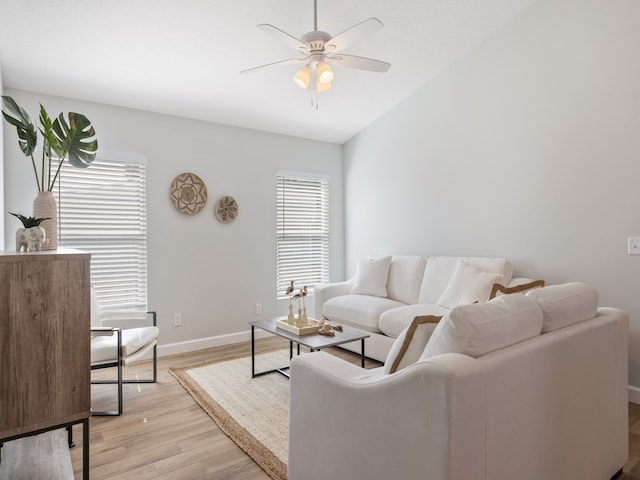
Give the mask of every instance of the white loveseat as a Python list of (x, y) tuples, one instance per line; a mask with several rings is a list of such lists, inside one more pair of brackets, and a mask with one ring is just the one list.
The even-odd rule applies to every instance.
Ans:
[[(355, 276), (344, 282), (315, 285), (314, 291), (314, 311), (316, 317), (367, 331), (371, 335), (366, 341), (366, 356), (383, 362), (394, 340), (416, 315), (443, 315), (452, 307), (460, 304), (487, 301), (493, 282), (509, 287), (520, 284), (530, 279), (512, 279), (512, 267), (509, 261), (503, 258), (399, 255), (372, 257), (359, 260)], [(357, 351), (359, 343), (345, 346)]]
[[(628, 456), (627, 407), (627, 357), (628, 317), (621, 309), (597, 308), (597, 292), (584, 284), (567, 284), (538, 289), (528, 294), (505, 295), (487, 303), (454, 307), (436, 326), (416, 360), (393, 373), (385, 373), (386, 366), (368, 371), (322, 351), (293, 358), (291, 366), (288, 480), (353, 479), (386, 480), (391, 478), (405, 480), (605, 480), (617, 476)], [(397, 340), (404, 345), (413, 324)], [(389, 357), (399, 352), (394, 344)]]

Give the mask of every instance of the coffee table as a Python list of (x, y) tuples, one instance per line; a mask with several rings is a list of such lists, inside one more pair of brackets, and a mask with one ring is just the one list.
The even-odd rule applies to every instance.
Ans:
[(335, 336), (327, 336), (319, 334), (298, 335), (289, 331), (276, 327), (276, 319), (266, 319), (262, 320), (249, 321), (251, 328), (251, 370), (252, 378), (263, 375), (276, 372), (288, 377), (288, 366), (255, 373), (255, 327), (289, 340), (290, 360), (293, 356), (293, 343), (297, 343), (297, 354), (300, 355), (300, 345), (307, 347), (313, 352), (325, 348), (337, 346), (347, 343), (360, 340), (361, 344), (361, 364), (364, 369), (365, 363), (365, 339), (369, 337), (368, 333), (348, 327), (343, 327), (343, 331), (335, 331)]

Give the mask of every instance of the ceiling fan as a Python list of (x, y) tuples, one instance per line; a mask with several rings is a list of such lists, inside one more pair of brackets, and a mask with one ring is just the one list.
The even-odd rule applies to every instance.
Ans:
[(322, 92), (331, 89), (334, 73), (331, 65), (341, 66), (376, 72), (385, 72), (391, 67), (389, 63), (374, 59), (351, 55), (337, 54), (349, 46), (383, 27), (382, 22), (376, 18), (370, 18), (355, 25), (334, 37), (323, 31), (318, 31), (317, 24), (317, 0), (314, 0), (314, 30), (305, 34), (299, 39), (270, 24), (263, 24), (257, 25), (260, 29), (279, 39), (299, 52), (304, 56), (280, 61), (243, 70), (241, 73), (250, 73), (269, 67), (305, 63), (294, 75), (294, 82), (302, 88), (318, 92)]

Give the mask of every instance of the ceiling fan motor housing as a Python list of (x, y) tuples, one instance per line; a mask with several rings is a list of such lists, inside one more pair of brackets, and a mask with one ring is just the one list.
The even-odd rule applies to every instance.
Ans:
[(326, 32), (322, 31), (313, 31), (305, 34), (301, 37), (301, 41), (307, 45), (312, 53), (317, 52), (323, 52), (327, 41), (331, 40), (332, 36)]

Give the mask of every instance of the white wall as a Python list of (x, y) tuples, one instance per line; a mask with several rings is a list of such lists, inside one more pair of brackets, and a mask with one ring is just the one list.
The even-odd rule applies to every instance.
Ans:
[(581, 280), (598, 288), (602, 305), (624, 308), (631, 316), (630, 385), (640, 386), (640, 256), (627, 256), (627, 236), (640, 236), (640, 2), (635, 0), (540, 0), (527, 11), (345, 145), (345, 226), (347, 275), (352, 273), (358, 257), (373, 253), (401, 253), (504, 256), (512, 260), (518, 275), (545, 279), (549, 284)]
[[(7, 93), (29, 112), (35, 122), (38, 112), (38, 102), (43, 103), (51, 115), (61, 112), (76, 111), (84, 114), (94, 123), (101, 151), (145, 156), (148, 162), (148, 228), (149, 306), (158, 311), (161, 333), (160, 343), (166, 353), (174, 352), (166, 345), (248, 331), (248, 320), (287, 314), (286, 302), (277, 302), (275, 288), (275, 175), (277, 171), (318, 172), (330, 176), (331, 254), (331, 270), (337, 278), (343, 275), (343, 213), (342, 146), (133, 110), (11, 89)], [(5, 193), (7, 210), (30, 213), (36, 189), (30, 162), (19, 150), (14, 128), (3, 122), (5, 139)], [(183, 215), (174, 208), (168, 194), (172, 178), (183, 172), (192, 172), (203, 178), (208, 190), (208, 201), (204, 210), (193, 216)], [(222, 195), (232, 195), (239, 202), (239, 216), (232, 224), (222, 224), (213, 215), (213, 204)], [(11, 238), (20, 224), (17, 220), (5, 214), (7, 249), (13, 245)], [(173, 327), (173, 315), (182, 312), (183, 327)], [(255, 303), (263, 303), (263, 316), (255, 316)], [(201, 342), (182, 346), (186, 349), (207, 345)], [(232, 342), (240, 337), (223, 338)]]

